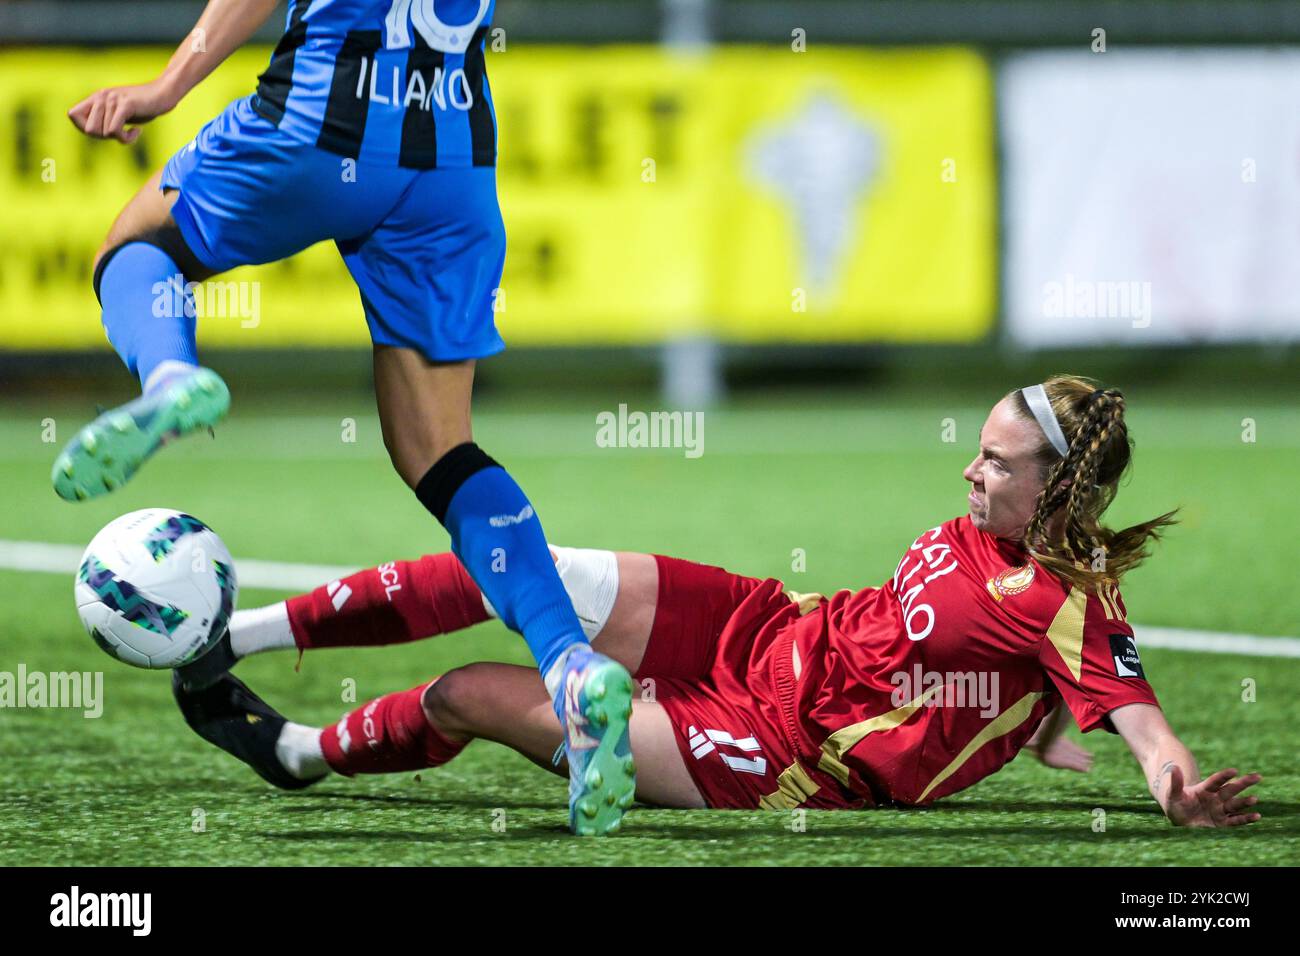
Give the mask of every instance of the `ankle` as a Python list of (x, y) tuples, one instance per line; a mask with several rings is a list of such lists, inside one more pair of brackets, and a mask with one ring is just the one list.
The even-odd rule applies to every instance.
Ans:
[(285, 769), (295, 778), (303, 780), (314, 780), (326, 775), (332, 771), (325, 759), (320, 741), (322, 730), (286, 721), (276, 744), (276, 756)]
[(168, 359), (163, 361), (150, 372), (143, 382), (143, 393), (148, 394), (167, 387), (172, 382), (181, 377), (189, 374), (199, 368), (195, 364), (179, 360)]

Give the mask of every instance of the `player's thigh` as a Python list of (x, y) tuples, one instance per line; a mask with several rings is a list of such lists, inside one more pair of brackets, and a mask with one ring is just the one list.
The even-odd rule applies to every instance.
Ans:
[(162, 228), (171, 221), (170, 208), (175, 199), (175, 193), (164, 194), (160, 188), (162, 170), (158, 169), (128, 201), (111, 225), (106, 238), (97, 255), (96, 260), (102, 256), (105, 251), (148, 232)]
[(651, 636), (658, 599), (658, 565), (653, 555), (641, 553), (615, 552), (618, 574), (618, 591), (607, 622), (592, 641), (594, 648), (624, 665), (634, 675), (641, 666)]
[(167, 252), (186, 276), (193, 281), (200, 281), (210, 276), (212, 272), (201, 264), (187, 245), (170, 212), (178, 194), (173, 190), (164, 192), (160, 187), (163, 170), (159, 169), (128, 201), (109, 228), (106, 238), (95, 255), (94, 264), (96, 270), (104, 256), (116, 248), (134, 241), (145, 241), (158, 246)]
[(664, 707), (655, 701), (634, 700), (630, 736), (634, 758), (637, 764), (637, 799), (661, 807), (685, 809), (703, 809), (706, 804), (687, 767), (676, 738), (677, 732)]

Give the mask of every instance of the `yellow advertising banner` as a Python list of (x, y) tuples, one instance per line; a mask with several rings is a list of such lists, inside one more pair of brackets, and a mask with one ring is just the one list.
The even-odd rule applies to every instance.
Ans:
[[(499, 129), (499, 192), (508, 235), (507, 267), (497, 300), (499, 327), (510, 345), (652, 343), (690, 333), (731, 341), (810, 342), (966, 342), (989, 333), (995, 306), (996, 202), (991, 75), (981, 56), (963, 49), (889, 51), (723, 47), (693, 56), (650, 47), (514, 47), (488, 56)], [(152, 49), (10, 50), (0, 59), (0, 349), (86, 348), (105, 344), (89, 277), (91, 260), (114, 217), (132, 193), (226, 103), (251, 91), (270, 51), (253, 48), (236, 53), (172, 113), (152, 122), (132, 147), (88, 140), (67, 121), (65, 110), (97, 87), (148, 80), (166, 63), (166, 51)], [(227, 347), (335, 346), (368, 342), (358, 296), (332, 244), (323, 243), (286, 262), (238, 270), (223, 278), (258, 282), (258, 320), (214, 317), (199, 324), (200, 344)]]

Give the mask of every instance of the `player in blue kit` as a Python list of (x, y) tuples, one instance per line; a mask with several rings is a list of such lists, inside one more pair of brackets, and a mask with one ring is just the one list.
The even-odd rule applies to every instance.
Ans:
[[(505, 348), (494, 324), (492, 302), (504, 267), (505, 239), (495, 188), (496, 125), (484, 60), (495, 0), (491, 0), (291, 0), (285, 31), (254, 94), (237, 100), (201, 129), (123, 209), (95, 260), (94, 284), (108, 338), (144, 389), (140, 398), (105, 413), (78, 432), (53, 465), (54, 489), (68, 501), (94, 497), (119, 487), (164, 443), (222, 420), (230, 394), (217, 372), (198, 366), (193, 309), (154, 309), (159, 289), (180, 298), (192, 284), (237, 266), (278, 260), (332, 238), (357, 286), (374, 345), (375, 386), (384, 439), (396, 470), (450, 534), (453, 549), (507, 625), (525, 636), (566, 732), (572, 830), (585, 834), (615, 830), (632, 799), (635, 772), (628, 737), (632, 684), (625, 667), (591, 649), (555, 568), (535, 509), (510, 475), (472, 441), (470, 407), (475, 362)], [(147, 84), (101, 89), (68, 111), (77, 127), (92, 137), (134, 142), (143, 123), (166, 112), (256, 31), (276, 7), (276, 0), (210, 0), (190, 37), (183, 41), (158, 79)], [(218, 683), (234, 657), (221, 645), (181, 676), (194, 691)]]

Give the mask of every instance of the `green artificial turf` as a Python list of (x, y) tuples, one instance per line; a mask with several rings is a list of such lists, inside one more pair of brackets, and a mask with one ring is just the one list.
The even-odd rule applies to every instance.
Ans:
[[(1300, 861), (1299, 660), (1143, 649), (1143, 664), (1173, 725), (1207, 772), (1226, 766), (1263, 772), (1261, 824), (1229, 831), (1177, 831), (1163, 820), (1122, 740), (1099, 731), (1081, 739), (1097, 756), (1089, 775), (1050, 770), (1023, 756), (986, 781), (926, 810), (806, 813), (633, 810), (615, 839), (579, 841), (566, 833), (565, 782), (498, 745), (477, 741), (450, 765), (421, 774), (332, 780), (300, 794), (281, 794), (189, 732), (171, 701), (168, 673), (132, 669), (105, 658), (81, 629), (73, 606), (71, 574), (0, 571), (0, 671), (101, 670), (105, 711), (97, 720), (55, 709), (0, 709), (0, 864), (852, 864), (1273, 865)], [(588, 395), (558, 403), (506, 396), (482, 404), (476, 419), (476, 439), (512, 471), (538, 507), (551, 541), (578, 546), (657, 551), (783, 579), (800, 592), (879, 584), (919, 532), (965, 510), (962, 468), (973, 453), (985, 404), (817, 393), (761, 396), (705, 414), (703, 454), (596, 446), (596, 414), (635, 397)], [(52, 400), (0, 403), (0, 539), (81, 545), (119, 513), (151, 505), (185, 509), (216, 528), (237, 558), (364, 566), (446, 549), (446, 536), (390, 470), (369, 395), (359, 390), (290, 403), (240, 394), (215, 441), (199, 436), (167, 449), (128, 486), (107, 499), (75, 505), (57, 500), (48, 483), (49, 462), (91, 410)], [(1300, 410), (1249, 396), (1236, 405), (1166, 394), (1129, 412), (1138, 452), (1134, 474), (1111, 510), (1113, 522), (1136, 521), (1180, 505), (1184, 522), (1123, 588), (1130, 619), (1138, 623), (1270, 635), (1300, 635), (1300, 602), (1294, 572), (1300, 505), (1292, 490), (1300, 462)], [(458, 634), (391, 648), (317, 652), (295, 673), (295, 654), (267, 655), (240, 664), (239, 674), (291, 719), (322, 725), (354, 706), (342, 698), (350, 679), (360, 702), (473, 660), (530, 661), (520, 640), (493, 622)], [(241, 608), (280, 599), (286, 594), (243, 588)], [(1243, 443), (1241, 420), (1255, 420), (1256, 441)], [(57, 444), (42, 442), (46, 418), (57, 425)], [(796, 548), (805, 554), (806, 571), (791, 572)], [(1255, 701), (1242, 701), (1246, 679), (1255, 681)], [(945, 419), (952, 419), (956, 442), (944, 442)]]

